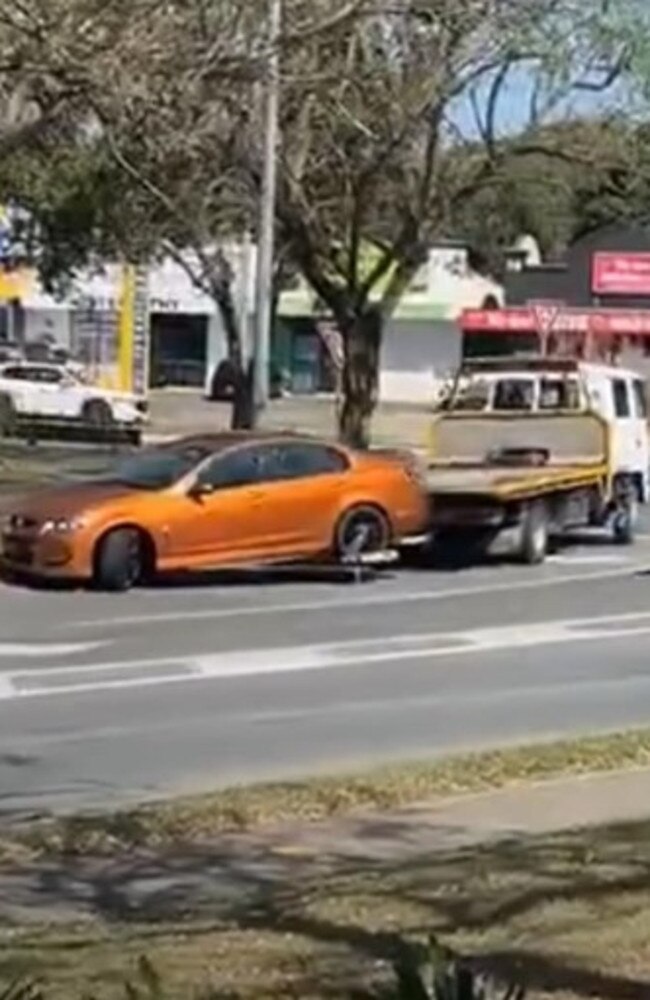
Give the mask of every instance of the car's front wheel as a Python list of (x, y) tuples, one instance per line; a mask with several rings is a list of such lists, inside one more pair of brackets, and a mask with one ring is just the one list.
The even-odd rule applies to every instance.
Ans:
[(103, 538), (98, 545), (94, 561), (93, 584), (98, 589), (111, 592), (126, 592), (142, 580), (145, 569), (145, 555), (141, 536), (137, 530), (129, 528), (120, 528), (112, 531)]
[(82, 419), (86, 425), (93, 429), (102, 429), (109, 428), (113, 423), (113, 413), (109, 404), (104, 399), (91, 399), (84, 404), (82, 412)]

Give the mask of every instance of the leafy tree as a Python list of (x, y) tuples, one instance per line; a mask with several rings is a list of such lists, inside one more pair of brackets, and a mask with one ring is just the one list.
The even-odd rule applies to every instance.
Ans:
[[(548, 117), (568, 114), (562, 102), (577, 89), (610, 87), (630, 59), (630, 26), (604, 9), (600, 0), (318, 0), (286, 0), (280, 41), (282, 128), (277, 216), (278, 244), (332, 312), (343, 335), (345, 350), (344, 394), (339, 433), (349, 444), (367, 445), (377, 393), (382, 327), (425, 258), (430, 239), (447, 234), (470, 200), (500, 187), (514, 161), (567, 158), (565, 153), (538, 131)], [(244, 361), (224, 241), (246, 227), (254, 231), (261, 174), (261, 96), (268, 45), (264, 0), (222, 0), (218, 3), (142, 0), (0, 0), (0, 83), (20, 91), (25, 107), (35, 107), (39, 128), (30, 149), (31, 165), (21, 177), (13, 157), (7, 189), (31, 208), (48, 245), (40, 263), (48, 275), (91, 256), (115, 252), (134, 260), (162, 251), (174, 256), (220, 307), (233, 364), (241, 373)], [(504, 144), (501, 128), (508, 104), (508, 82), (522, 72), (536, 81), (528, 127)], [(467, 137), (458, 123), (461, 108), (474, 110), (474, 131)], [(245, 422), (245, 404), (235, 411), (235, 423)], [(378, 248), (370, 265), (363, 247)]]

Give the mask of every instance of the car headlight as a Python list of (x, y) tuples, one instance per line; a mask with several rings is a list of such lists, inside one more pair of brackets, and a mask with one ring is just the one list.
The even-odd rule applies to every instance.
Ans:
[(84, 527), (85, 523), (84, 519), (80, 517), (74, 517), (70, 518), (60, 518), (47, 520), (42, 525), (40, 531), (41, 535), (56, 534), (70, 534)]

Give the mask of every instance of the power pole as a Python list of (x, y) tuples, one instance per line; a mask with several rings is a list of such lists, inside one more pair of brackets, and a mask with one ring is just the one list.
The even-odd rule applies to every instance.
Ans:
[(269, 396), (269, 376), (273, 281), (274, 241), (279, 123), (279, 47), (282, 13), (282, 0), (268, 0), (268, 51), (266, 67), (263, 106), (264, 110), (263, 136), (263, 170), (259, 214), (256, 283), (256, 298), (253, 360), (254, 364), (253, 392), (254, 396), (254, 423), (258, 424), (266, 408)]

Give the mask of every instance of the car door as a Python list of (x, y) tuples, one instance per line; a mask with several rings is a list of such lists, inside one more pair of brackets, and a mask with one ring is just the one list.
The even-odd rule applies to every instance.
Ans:
[(37, 402), (39, 416), (57, 418), (62, 418), (74, 415), (71, 406), (70, 391), (65, 382), (64, 373), (56, 368), (33, 366), (31, 370), (31, 382), (33, 395)]
[(209, 460), (198, 472), (195, 485), (203, 492), (193, 494), (192, 490), (180, 499), (171, 531), (170, 553), (173, 557), (187, 559), (189, 563), (208, 566), (240, 561), (257, 556), (262, 546), (263, 526), (261, 477), (261, 458), (257, 447), (249, 446), (219, 455)]
[(261, 448), (263, 494), (262, 506), (264, 546), (272, 553), (291, 555), (312, 553), (330, 544), (350, 464), (345, 453), (326, 444), (297, 441), (270, 443)]

